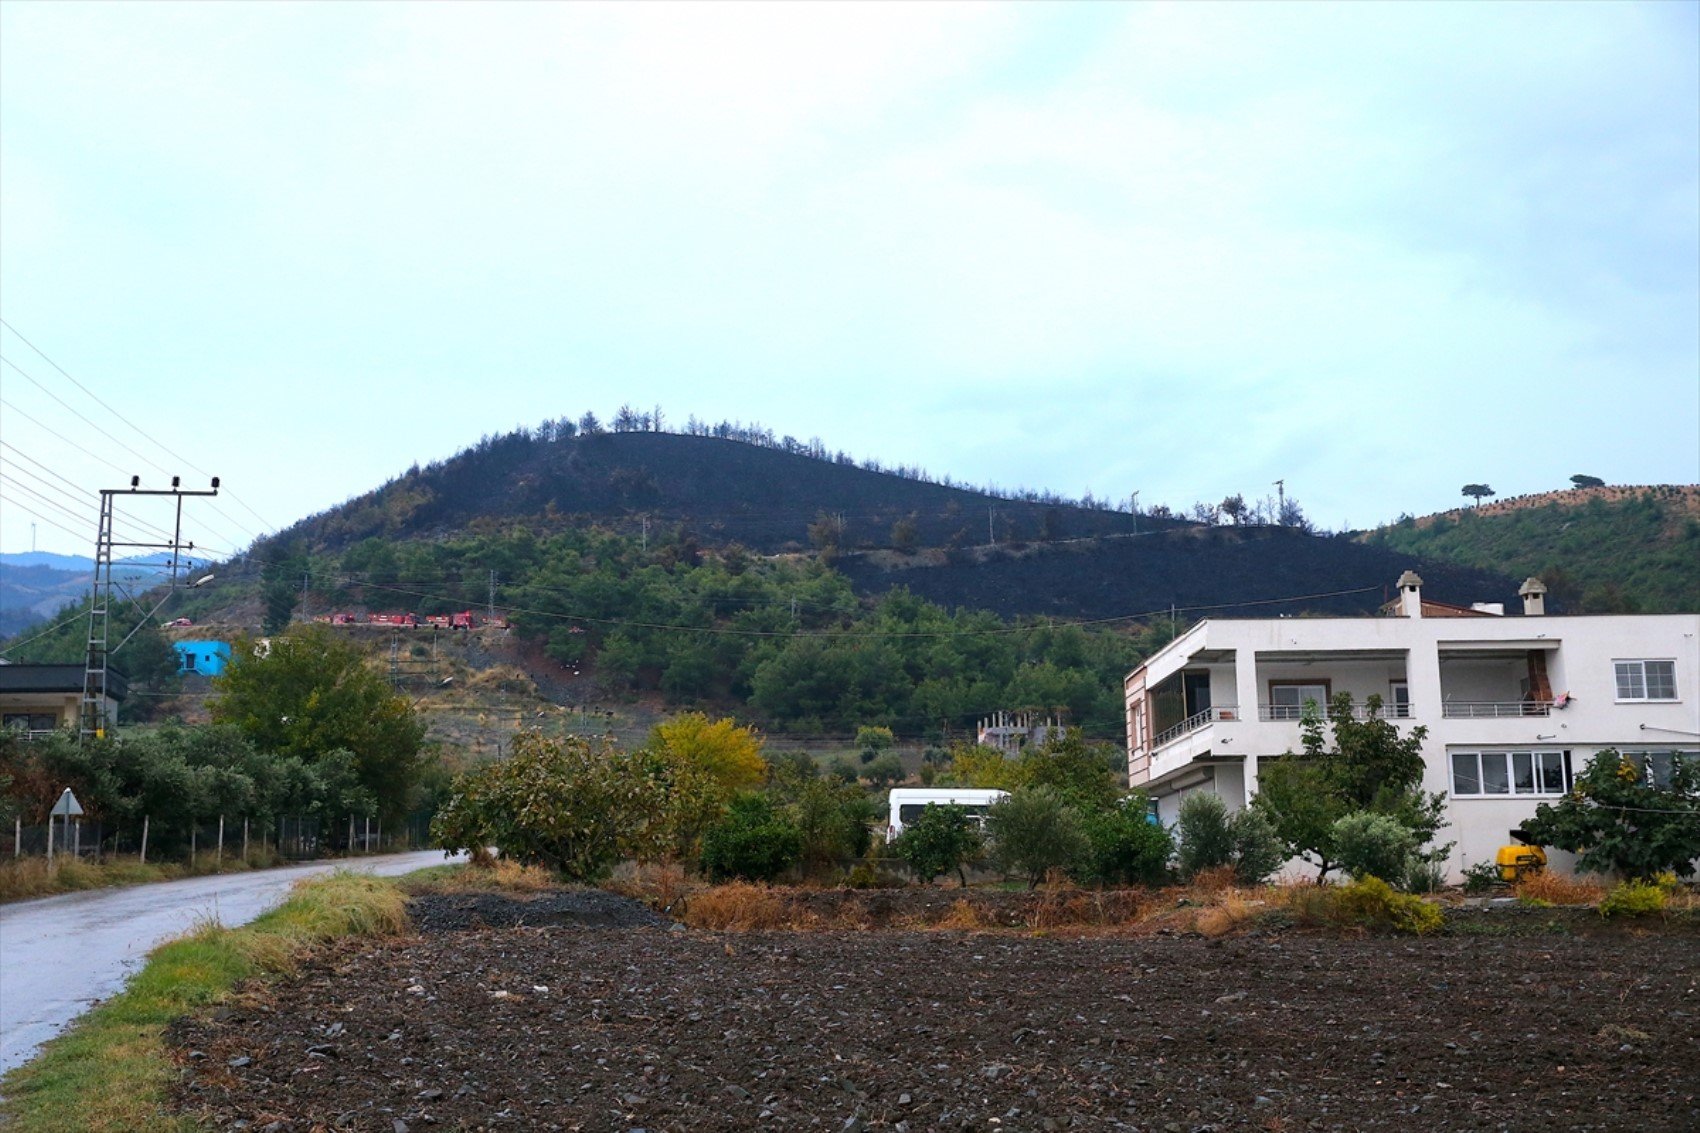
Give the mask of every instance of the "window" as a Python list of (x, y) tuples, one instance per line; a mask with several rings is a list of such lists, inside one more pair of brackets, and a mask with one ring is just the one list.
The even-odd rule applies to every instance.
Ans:
[(1677, 699), (1674, 660), (1623, 660), (1614, 662), (1617, 701), (1673, 701)]
[(1408, 682), (1400, 680), (1390, 682), (1390, 696), (1388, 716), (1402, 719), (1410, 717), (1410, 696)]
[(1566, 793), (1569, 780), (1567, 751), (1531, 751), (1456, 752), (1452, 754), (1452, 793), (1457, 796), (1556, 796)]
[(1326, 682), (1278, 682), (1270, 681), (1270, 720), (1301, 720), (1306, 702), (1314, 702), (1319, 711), (1326, 712), (1330, 698), (1330, 685)]
[(1672, 785), (1673, 764), (1678, 760), (1700, 767), (1700, 751), (1643, 751), (1622, 753), (1626, 760), (1634, 763), (1644, 771), (1651, 786), (1659, 790), (1669, 790)]
[(60, 725), (57, 715), (37, 713), (6, 713), (3, 718), (3, 727), (20, 731), (33, 732), (55, 731)]
[(196, 654), (186, 651), (180, 654), (182, 661), (182, 667), (184, 671), (196, 672), (197, 666)]

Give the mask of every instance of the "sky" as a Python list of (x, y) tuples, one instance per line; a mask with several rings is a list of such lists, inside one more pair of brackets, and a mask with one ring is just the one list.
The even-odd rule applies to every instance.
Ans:
[(186, 507), (188, 534), (226, 551), (495, 433), (553, 418), (661, 405), (670, 421), (733, 419), (954, 479), (1176, 506), (1285, 489), (1325, 528), (1357, 527), (1459, 505), (1464, 483), (1488, 483), (1504, 496), (1564, 487), (1575, 472), (1626, 484), (1700, 481), (1700, 4), (1433, 4), (99, 4), (4, 0), (0, 29), (0, 550), (91, 551), (97, 488), (223, 478), (221, 499)]

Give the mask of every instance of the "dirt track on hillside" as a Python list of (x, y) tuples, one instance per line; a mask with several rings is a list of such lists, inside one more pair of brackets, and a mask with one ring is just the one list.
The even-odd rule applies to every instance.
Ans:
[(574, 927), (563, 904), (553, 926), (457, 931), (457, 914), (438, 917), (433, 935), (342, 948), (284, 984), (254, 994), (175, 1035), (187, 1074), (179, 1102), (220, 1128), (410, 1130), (430, 1129), (697, 1130), (1185, 1130), (1689, 1130), (1700, 1126), (1700, 943), (1692, 936), (1388, 939), (1280, 933), (1211, 941), (1193, 937), (1058, 938), (1007, 933), (857, 932), (723, 934), (654, 927)]

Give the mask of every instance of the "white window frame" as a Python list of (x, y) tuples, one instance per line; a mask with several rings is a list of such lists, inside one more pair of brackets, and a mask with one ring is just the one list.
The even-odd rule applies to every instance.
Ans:
[[(1447, 765), (1450, 796), (1469, 799), (1515, 799), (1560, 798), (1571, 789), (1571, 775), (1566, 751), (1562, 749), (1540, 748), (1536, 749), (1481, 749), (1448, 752)], [(1458, 762), (1461, 758), (1471, 760), (1474, 771), (1475, 791), (1459, 790)], [(1544, 770), (1555, 765), (1558, 773), (1559, 786), (1556, 790), (1548, 786)], [(1532, 790), (1519, 789), (1519, 763), (1528, 770)], [(1504, 790), (1487, 790), (1490, 765), (1498, 772), (1493, 778), (1504, 783)]]
[[(1676, 676), (1676, 662), (1674, 658), (1648, 658), (1644, 659), (1613, 659), (1614, 697), (1616, 703), (1674, 703), (1680, 701)], [(1669, 696), (1651, 696), (1647, 669), (1649, 665), (1669, 666)], [(1639, 694), (1625, 695), (1625, 675), (1634, 677), (1630, 689), (1639, 688)]]

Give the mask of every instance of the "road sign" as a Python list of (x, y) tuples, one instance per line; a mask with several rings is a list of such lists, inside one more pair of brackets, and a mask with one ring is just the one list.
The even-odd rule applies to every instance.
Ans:
[(70, 788), (66, 788), (50, 812), (52, 816), (70, 817), (83, 815), (84, 811)]

